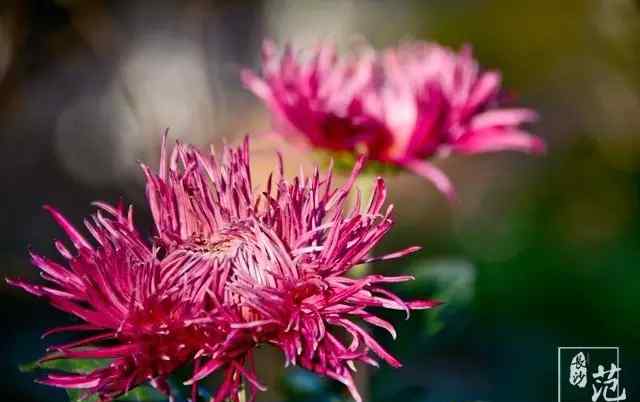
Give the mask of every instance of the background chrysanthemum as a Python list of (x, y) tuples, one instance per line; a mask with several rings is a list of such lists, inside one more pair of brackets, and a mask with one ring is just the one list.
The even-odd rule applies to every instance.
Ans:
[(406, 168), (429, 179), (444, 193), (453, 198), (454, 189), (446, 176), (426, 159), (436, 155), (455, 153), (467, 154), (509, 149), (537, 153), (544, 151), (544, 142), (519, 127), (536, 119), (536, 113), (529, 109), (507, 108), (502, 106), (503, 95), (500, 85), (500, 74), (495, 71), (482, 71), (467, 45), (459, 53), (436, 44), (420, 42), (408, 43), (378, 52), (368, 48), (340, 57), (332, 44), (322, 44), (306, 52), (298, 51), (287, 44), (281, 52), (271, 41), (264, 41), (261, 78), (248, 70), (243, 71), (243, 82), (257, 96), (262, 99), (273, 115), (276, 131), (291, 138), (301, 137), (312, 147), (367, 155), (372, 160)]

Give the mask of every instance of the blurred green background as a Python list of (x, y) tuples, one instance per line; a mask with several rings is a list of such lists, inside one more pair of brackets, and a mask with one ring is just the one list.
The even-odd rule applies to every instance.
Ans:
[[(441, 164), (457, 184), (461, 201), (451, 206), (426, 182), (406, 174), (390, 178), (390, 198), (396, 206), (396, 226), (378, 252), (415, 244), (424, 245), (424, 251), (398, 262), (376, 265), (374, 270), (413, 272), (418, 280), (394, 289), (404, 296), (437, 296), (447, 303), (436, 312), (419, 312), (406, 322), (400, 313), (389, 316), (400, 332), (396, 342), (376, 332), (406, 365), (398, 371), (386, 367), (362, 372), (359, 378), (368, 400), (377, 402), (556, 401), (557, 346), (621, 346), (622, 383), (631, 402), (640, 398), (640, 220), (640, 3), (629, 0), (508, 1), (504, 0), (362, 1), (179, 1), (3, 0), (0, 5), (0, 187), (4, 195), (0, 199), (0, 257), (2, 274), (36, 278), (38, 272), (28, 265), (28, 247), (53, 256), (52, 240), (63, 236), (39, 206), (46, 202), (57, 206), (78, 224), (90, 211), (91, 200), (117, 201), (120, 197), (136, 206), (139, 223), (151, 229), (137, 159), (155, 163), (161, 130), (170, 126), (172, 135), (201, 145), (235, 139), (247, 132), (254, 133), (254, 171), (261, 178), (274, 165), (273, 149), (282, 149), (292, 173), (300, 162), (309, 166), (313, 161), (286, 146), (261, 140), (259, 135), (270, 127), (263, 106), (240, 86), (239, 68), (258, 65), (259, 47), (263, 37), (305, 45), (329, 38), (346, 47), (365, 38), (378, 48), (409, 39), (433, 40), (455, 47), (470, 42), (484, 67), (502, 69), (505, 86), (517, 97), (518, 103), (539, 110), (542, 120), (531, 129), (549, 142), (548, 156), (537, 158), (512, 153), (449, 159)], [(34, 374), (19, 373), (17, 366), (41, 356), (46, 345), (39, 337), (45, 329), (68, 322), (69, 318), (4, 284), (0, 288), (4, 321), (1, 338), (2, 366), (0, 393), (6, 401), (65, 401), (65, 392), (33, 384)], [(340, 401), (346, 397), (340, 387), (297, 370), (282, 376), (281, 358), (266, 350), (259, 371), (271, 389), (259, 401)]]

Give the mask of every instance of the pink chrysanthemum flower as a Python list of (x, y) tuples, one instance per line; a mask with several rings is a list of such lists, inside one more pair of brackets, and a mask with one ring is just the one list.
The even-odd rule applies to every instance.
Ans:
[(452, 153), (468, 154), (509, 149), (535, 153), (543, 152), (545, 146), (543, 141), (519, 128), (522, 124), (535, 120), (536, 114), (531, 109), (501, 108), (500, 73), (493, 71), (482, 72), (473, 58), (469, 47), (465, 47), (458, 53), (435, 44), (411, 43), (377, 53), (369, 49), (339, 59), (333, 45), (320, 45), (307, 55), (296, 55), (289, 45), (280, 53), (271, 42), (266, 41), (263, 47), (262, 78), (247, 70), (243, 71), (243, 82), (254, 94), (263, 100), (273, 115), (277, 131), (286, 135), (303, 136), (311, 146), (325, 149), (366, 155), (369, 159), (406, 168), (431, 180), (443, 192), (452, 198), (454, 191), (447, 177), (425, 158)]
[(179, 280), (178, 273), (163, 268), (161, 261), (157, 258), (158, 250), (148, 248), (134, 228), (130, 209), (128, 216), (124, 216), (121, 208), (114, 208), (98, 202), (99, 211), (84, 224), (98, 245), (93, 245), (56, 210), (46, 207), (69, 237), (76, 250), (73, 254), (60, 241), (55, 244), (66, 261), (64, 265), (32, 253), (32, 261), (42, 272), (42, 276), (52, 284), (46, 286), (30, 284), (20, 280), (8, 280), (11, 284), (18, 286), (32, 294), (46, 298), (54, 306), (81, 319), (83, 323), (51, 330), (47, 334), (70, 331), (89, 332), (93, 334), (77, 341), (48, 348), (50, 352), (42, 361), (58, 359), (110, 359), (108, 366), (83, 374), (72, 373), (52, 374), (39, 382), (57, 387), (82, 389), (86, 396), (98, 394), (101, 401), (110, 401), (138, 385), (148, 382), (165, 394), (170, 394), (166, 378), (179, 367), (194, 361), (196, 373), (205, 348), (211, 343), (221, 350), (217, 361), (225, 360), (228, 376), (235, 376), (245, 357), (236, 354), (238, 342), (228, 337), (228, 322), (223, 318), (207, 321), (206, 326), (200, 323), (203, 313), (200, 301), (206, 280), (196, 281)]
[(115, 209), (105, 204), (98, 204), (102, 210), (84, 223), (98, 245), (92, 245), (56, 210), (46, 207), (69, 237), (75, 248), (75, 255), (60, 242), (55, 245), (66, 261), (64, 265), (32, 253), (32, 261), (41, 271), (44, 278), (52, 284), (46, 286), (30, 284), (19, 280), (8, 280), (12, 284), (18, 286), (32, 294), (46, 298), (54, 306), (81, 319), (84, 323), (55, 329), (48, 332), (87, 331), (95, 334), (78, 341), (49, 348), (51, 353), (42, 360), (72, 358), (99, 359), (113, 359), (108, 366), (86, 374), (52, 374), (40, 382), (54, 386), (86, 390), (87, 395), (97, 393), (104, 400), (111, 400), (137, 385), (150, 380), (160, 389), (166, 392), (165, 377), (178, 366), (184, 364), (192, 350), (182, 344), (192, 344), (190, 329), (183, 324), (184, 316), (190, 317), (189, 306), (166, 293), (159, 292), (158, 285), (159, 265), (153, 251), (143, 242), (133, 226), (131, 215), (123, 216), (121, 209)]
[[(386, 194), (383, 179), (378, 179), (368, 207), (361, 209), (359, 197), (352, 209), (347, 208), (347, 199), (363, 164), (362, 158), (357, 162), (350, 178), (342, 187), (333, 188), (331, 172), (323, 178), (317, 170), (309, 177), (299, 176), (289, 183), (282, 176), (282, 165), (278, 178), (270, 177), (262, 193), (254, 193), (250, 179), (248, 139), (240, 149), (225, 148), (221, 162), (212, 154), (202, 153), (187, 145), (178, 144), (169, 157), (163, 145), (160, 171), (156, 174), (146, 167), (148, 197), (156, 226), (158, 241), (168, 250), (163, 262), (165, 272), (179, 271), (183, 280), (206, 278), (207, 291), (200, 301), (211, 318), (226, 317), (230, 322), (231, 333), (245, 340), (245, 350), (238, 349), (239, 356), (259, 343), (268, 343), (281, 348), (288, 364), (296, 364), (344, 383), (357, 401), (361, 401), (351, 374), (355, 362), (377, 365), (370, 352), (397, 368), (401, 364), (356, 322), (361, 321), (384, 328), (395, 337), (393, 326), (375, 315), (368, 308), (384, 308), (401, 310), (426, 309), (436, 305), (433, 301), (406, 302), (382, 287), (383, 284), (407, 281), (413, 277), (372, 275), (356, 279), (345, 275), (353, 266), (375, 260), (368, 254), (392, 226), (391, 207), (382, 210)], [(225, 363), (216, 359), (216, 349), (202, 352), (211, 360), (200, 368), (191, 381), (198, 381)], [(240, 376), (225, 378), (223, 389), (238, 389)], [(261, 388), (252, 371), (245, 369), (242, 373), (254, 389)], [(413, 247), (380, 258), (387, 259), (400, 257), (417, 250)], [(351, 336), (349, 345), (335, 333), (343, 330)]]

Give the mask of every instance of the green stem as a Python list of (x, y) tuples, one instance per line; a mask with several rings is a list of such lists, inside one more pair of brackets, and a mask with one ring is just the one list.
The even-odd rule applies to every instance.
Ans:
[[(246, 391), (244, 385), (245, 384), (242, 384), (239, 389), (237, 393), (237, 398), (238, 402), (246, 402)], [(234, 399), (230, 397), (224, 400), (227, 402), (234, 402)]]
[[(365, 209), (372, 197), (375, 186), (377, 176), (371, 174), (363, 173), (356, 179), (355, 186), (361, 192), (361, 209)], [(350, 274), (355, 277), (361, 277), (367, 274), (370, 269), (369, 264), (362, 264), (352, 268)], [(349, 198), (352, 207), (355, 207), (356, 196), (353, 192)]]
[(242, 386), (238, 392), (238, 401), (241, 402), (246, 402), (246, 391), (244, 386)]

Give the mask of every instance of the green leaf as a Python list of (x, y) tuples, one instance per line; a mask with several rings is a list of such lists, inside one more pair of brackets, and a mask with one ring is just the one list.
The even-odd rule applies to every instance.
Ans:
[(34, 371), (40, 367), (38, 360), (33, 362), (25, 363), (19, 365), (18, 368), (20, 372), (25, 373), (29, 373)]
[[(68, 372), (81, 374), (88, 373), (108, 365), (110, 361), (109, 359), (62, 359), (44, 362), (36, 361), (20, 365), (18, 369), (22, 372), (33, 372), (44, 369), (51, 370), (58, 370)], [(152, 387), (147, 385), (141, 385), (130, 391), (116, 400), (137, 402), (162, 401), (166, 400), (166, 397)], [(98, 396), (92, 396), (81, 400), (84, 391), (75, 389), (66, 389), (70, 402), (98, 402)]]
[[(118, 401), (143, 402), (164, 401), (168, 398), (163, 395), (152, 387), (147, 385), (140, 385), (122, 396), (116, 399)], [(67, 392), (70, 402), (98, 402), (98, 397), (94, 395), (89, 398), (81, 400), (82, 394), (82, 390), (68, 389)]]
[(73, 389), (66, 389), (67, 394), (70, 402), (97, 402), (98, 400), (98, 396), (94, 395), (88, 398), (82, 399), (83, 394), (83, 390)]
[(427, 331), (430, 335), (434, 335), (442, 330), (445, 326), (446, 317), (457, 311), (468, 307), (474, 298), (476, 275), (475, 268), (470, 262), (460, 259), (437, 259), (435, 260), (423, 260), (410, 267), (409, 271), (415, 274), (416, 280), (409, 285), (419, 289), (430, 288), (434, 290), (433, 298), (441, 301), (445, 304), (435, 309), (427, 317)]
[(19, 370), (22, 372), (33, 372), (37, 370), (44, 369), (65, 371), (75, 373), (88, 373), (94, 370), (105, 366), (109, 364), (110, 359), (60, 359), (44, 362), (36, 361), (19, 365)]
[(163, 401), (168, 399), (158, 391), (152, 387), (147, 385), (141, 385), (130, 391), (116, 400), (129, 401), (143, 402), (154, 401)]
[(450, 305), (468, 305), (472, 300), (474, 295), (476, 274), (474, 266), (466, 260), (450, 258), (452, 259), (443, 259), (423, 260), (410, 267), (409, 271), (413, 273), (416, 279), (413, 285), (422, 287), (425, 285), (435, 288), (435, 296)]

